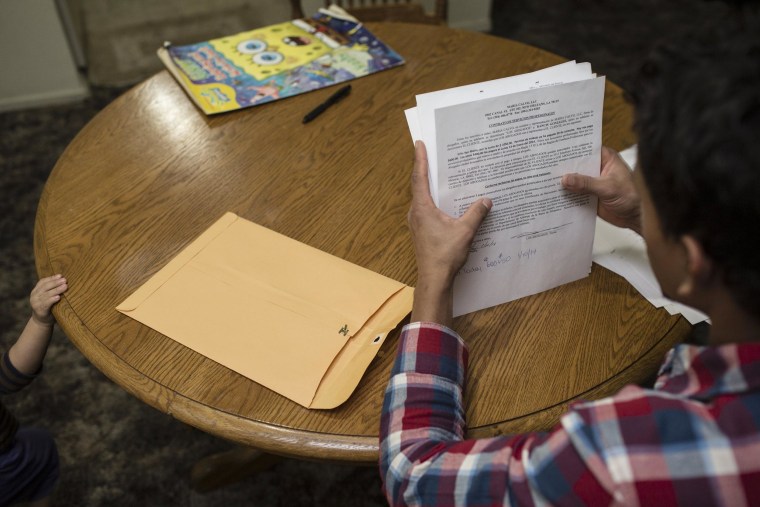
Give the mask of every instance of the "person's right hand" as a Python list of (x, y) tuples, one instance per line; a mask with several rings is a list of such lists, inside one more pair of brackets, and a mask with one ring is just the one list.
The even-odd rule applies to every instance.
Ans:
[(572, 192), (584, 194), (591, 194), (598, 196), (598, 216), (608, 222), (616, 226), (629, 228), (640, 233), (640, 198), (634, 185), (631, 172), (626, 164), (617, 152), (610, 148), (603, 146), (601, 150), (601, 169), (599, 178), (575, 173), (563, 175), (561, 182), (564, 188)]
[(416, 141), (415, 146), (415, 161), (412, 176), (412, 200), (407, 217), (415, 252), (418, 276), (414, 296), (412, 315), (412, 321), (436, 322), (449, 327), (452, 318), (453, 298), (453, 284), (456, 274), (468, 258), (470, 247), (479, 227), (492, 207), (492, 201), (487, 197), (476, 200), (461, 217), (455, 219), (436, 207), (430, 193), (428, 174), (428, 162), (426, 148), (422, 141)]
[(32, 291), (30, 297), (30, 303), (33, 311), (32, 318), (39, 324), (51, 326), (55, 322), (50, 308), (61, 299), (61, 294), (67, 290), (67, 281), (60, 273), (52, 276), (40, 279)]
[(426, 148), (422, 140), (415, 143), (415, 162), (412, 177), (412, 200), (407, 217), (415, 250), (419, 278), (429, 281), (435, 281), (436, 285), (445, 286), (451, 285), (458, 271), (466, 261), (474, 237), (479, 227), (492, 206), (490, 198), (483, 198), (476, 200), (460, 218), (453, 218), (436, 207), (430, 193), (428, 174), (428, 162)]

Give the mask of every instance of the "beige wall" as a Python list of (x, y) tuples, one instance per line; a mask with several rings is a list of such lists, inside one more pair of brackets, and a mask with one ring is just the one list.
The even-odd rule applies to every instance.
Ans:
[(0, 0), (0, 66), (3, 71), (0, 81), (0, 112), (9, 110), (81, 99), (88, 94), (87, 86), (78, 74), (53, 1), (49, 0)]

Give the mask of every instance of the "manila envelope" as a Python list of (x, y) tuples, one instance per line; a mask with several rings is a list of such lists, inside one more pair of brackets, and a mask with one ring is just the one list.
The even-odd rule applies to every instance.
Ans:
[(225, 366), (308, 408), (332, 409), (348, 399), (388, 334), (411, 311), (413, 288), (260, 226), (228, 212), (118, 306), (117, 310)]

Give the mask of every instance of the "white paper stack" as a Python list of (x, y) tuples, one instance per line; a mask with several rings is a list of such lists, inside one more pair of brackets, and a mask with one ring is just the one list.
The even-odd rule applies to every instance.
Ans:
[(486, 195), (493, 201), (493, 207), (476, 235), (468, 260), (458, 274), (454, 284), (454, 316), (460, 315), (524, 297), (588, 276), (590, 271), (597, 198), (568, 193), (559, 182), (564, 173), (599, 174), (604, 78), (595, 76), (589, 64), (572, 61), (535, 72), (415, 96), (418, 107), (405, 111), (413, 139), (424, 141), (427, 151), (432, 198), (441, 210), (452, 216), (461, 216), (471, 203)]

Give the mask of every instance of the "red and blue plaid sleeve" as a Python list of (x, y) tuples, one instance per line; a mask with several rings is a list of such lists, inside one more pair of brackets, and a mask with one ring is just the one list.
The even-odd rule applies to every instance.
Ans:
[(760, 407), (760, 343), (734, 344), (703, 348), (679, 346), (669, 354), (654, 391), (630, 385), (611, 398), (573, 404), (553, 432), (465, 441), (465, 416), (462, 403), (467, 355), (464, 343), (454, 331), (435, 324), (413, 323), (403, 329), (397, 359), (386, 393), (381, 422), (380, 464), (385, 493), (392, 505), (422, 505), (434, 507), (453, 505), (604, 505), (612, 503), (630, 505), (760, 505)]
[(464, 440), (465, 418), (462, 400), (468, 352), (461, 338), (453, 331), (440, 325), (427, 323), (412, 323), (403, 328), (399, 350), (385, 397), (381, 422), (380, 440), (380, 469), (386, 495), (391, 505), (422, 505), (434, 507), (452, 505), (607, 504), (612, 498), (589, 468), (584, 463), (562, 427), (558, 427), (552, 432), (473, 440)]

